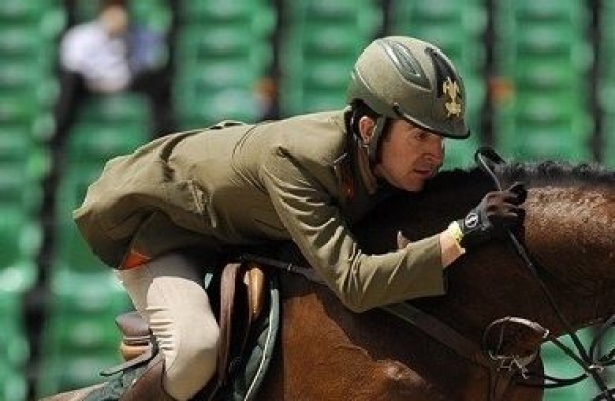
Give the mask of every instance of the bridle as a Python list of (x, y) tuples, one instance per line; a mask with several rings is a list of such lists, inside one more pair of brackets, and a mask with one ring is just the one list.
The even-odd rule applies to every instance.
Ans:
[[(572, 385), (591, 377), (601, 392), (592, 400), (597, 401), (615, 401), (615, 388), (609, 388), (601, 374), (605, 368), (615, 364), (615, 348), (610, 350), (606, 355), (599, 356), (601, 341), (609, 329), (615, 322), (615, 314), (606, 320), (597, 333), (591, 343), (589, 350), (584, 346), (561, 311), (541, 277), (536, 266), (530, 257), (524, 245), (511, 230), (506, 230), (507, 238), (513, 246), (524, 265), (534, 278), (552, 309), (564, 328), (564, 332), (570, 337), (576, 351), (551, 335), (548, 330), (534, 322), (530, 322), (520, 318), (517, 324), (526, 325), (530, 324), (535, 325), (533, 329), (542, 332), (545, 339), (552, 342), (583, 369), (583, 373), (573, 378), (564, 379), (531, 372), (521, 365), (517, 365), (523, 380), (516, 380), (520, 384), (530, 386), (548, 388), (562, 387)], [(498, 190), (503, 190), (500, 182), (493, 170), (495, 166), (505, 164), (504, 160), (492, 149), (487, 147), (483, 147), (476, 150), (475, 159), (477, 164), (491, 179)], [(515, 358), (490, 352), (492, 358), (500, 358), (515, 367)], [(494, 328), (496, 321), (486, 329), (486, 332)]]

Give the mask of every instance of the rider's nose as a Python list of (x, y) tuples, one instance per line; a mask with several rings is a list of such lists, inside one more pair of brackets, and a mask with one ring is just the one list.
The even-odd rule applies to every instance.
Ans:
[(439, 137), (435, 137), (432, 141), (427, 155), (429, 161), (435, 164), (439, 165), (443, 163), (445, 153), (444, 148), (444, 142), (443, 138)]

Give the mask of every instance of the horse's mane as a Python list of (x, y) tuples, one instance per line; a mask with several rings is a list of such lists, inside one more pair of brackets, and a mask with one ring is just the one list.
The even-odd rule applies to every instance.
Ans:
[(584, 163), (576, 164), (558, 161), (546, 161), (538, 163), (517, 163), (507, 164), (501, 167), (498, 172), (502, 180), (510, 183), (516, 181), (521, 181), (526, 182), (528, 186), (538, 186), (549, 185), (572, 186), (584, 185), (601, 186), (611, 186), (615, 185), (615, 171), (610, 170), (603, 166), (596, 163)]
[[(577, 164), (560, 161), (544, 161), (542, 162), (515, 162), (502, 165), (496, 167), (495, 173), (503, 185), (509, 185), (517, 181), (523, 182), (529, 187), (538, 187), (547, 185), (570, 186), (590, 185), (595, 186), (615, 186), (615, 171), (595, 163), (581, 163)], [(437, 191), (461, 180), (474, 181), (472, 180), (484, 179), (484, 174), (476, 167), (466, 169), (456, 169), (439, 172), (425, 187), (430, 191)]]

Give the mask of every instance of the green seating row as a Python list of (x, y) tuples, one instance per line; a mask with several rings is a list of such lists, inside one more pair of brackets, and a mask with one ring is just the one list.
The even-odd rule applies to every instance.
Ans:
[(498, 73), (511, 83), (512, 95), (506, 103), (497, 105), (494, 117), (496, 143), (500, 151), (515, 158), (528, 160), (561, 159), (573, 161), (588, 161), (592, 159), (590, 139), (594, 128), (589, 108), (589, 89), (586, 77), (592, 62), (591, 39), (587, 36), (589, 20), (587, 8), (578, 2), (569, 0), (540, 2), (523, 0), (516, 2), (497, 1), (495, 9), (497, 46), (495, 50), (495, 62)]
[(318, 0), (311, 2), (298, 2), (286, 1), (288, 21), (286, 31), (281, 35), (280, 62), (284, 67), (282, 72), (280, 97), (282, 112), (288, 115), (345, 107), (346, 102), (345, 94), (353, 64), (363, 48), (372, 40), (382, 25), (382, 11), (372, 0), (362, 0), (358, 6), (357, 2), (343, 1), (335, 2)]
[(0, 364), (0, 399), (4, 400), (19, 401), (26, 401), (28, 392), (28, 386), (24, 372), (21, 370), (17, 370), (6, 365)]
[[(170, 28), (172, 16), (170, 7), (170, 1), (166, 0), (140, 0), (128, 2), (131, 17), (140, 24), (159, 32), (167, 32)], [(78, 23), (89, 21), (96, 17), (99, 4), (99, 2), (88, 0), (77, 0), (75, 3), (75, 10), (76, 18)]]
[(40, 0), (36, 2), (25, 2), (18, 0), (3, 0), (0, 4), (0, 20), (5, 20), (11, 22), (18, 23), (39, 22), (42, 17), (50, 12), (54, 12), (61, 8), (61, 1), (57, 0)]
[(29, 356), (30, 349), (26, 337), (23, 314), (25, 307), (22, 293), (14, 292), (0, 286), (0, 326), (3, 328), (0, 331), (0, 340), (3, 345), (0, 349), (0, 366), (16, 368), (20, 368), (24, 366)]
[(41, 245), (42, 235), (40, 223), (32, 217), (28, 210), (24, 210), (18, 205), (0, 204), (0, 210), (3, 217), (0, 221), (0, 257), (0, 286), (3, 290), (22, 294), (33, 288), (38, 277), (38, 271), (36, 263), (36, 258)]
[(99, 123), (102, 125), (110, 123), (137, 123), (146, 124), (149, 118), (149, 113), (146, 99), (141, 95), (137, 93), (119, 93), (117, 94), (104, 95), (88, 98), (77, 110), (77, 122), (84, 121), (90, 123)]
[(255, 86), (260, 78), (266, 75), (273, 58), (273, 53), (269, 37), (272, 32), (276, 18), (276, 13), (272, 5), (268, 1), (250, 0), (242, 2), (183, 2), (180, 6), (180, 28), (177, 36), (176, 57), (177, 61), (176, 68), (177, 73), (173, 88), (173, 96), (177, 114), (182, 127), (188, 129), (207, 126), (226, 118), (252, 122), (258, 118), (259, 110), (255, 92)]
[(36, 393), (38, 398), (47, 397), (62, 392), (90, 386), (96, 384), (103, 382), (108, 379), (99, 374), (103, 370), (118, 365), (123, 362), (117, 352), (95, 352), (85, 355), (65, 355), (58, 353), (51, 355), (46, 355), (42, 357), (40, 368), (41, 372), (38, 376), (36, 387)]
[(516, 14), (519, 19), (530, 22), (545, 23), (561, 21), (578, 21), (587, 17), (587, 10), (584, 3), (574, 0), (543, 0), (539, 1), (529, 0), (524, 0), (512, 2), (508, 2), (504, 0), (499, 0), (495, 3), (502, 5), (512, 5), (515, 9)]
[(602, 123), (602, 143), (600, 148), (602, 151), (601, 159), (604, 164), (612, 168), (615, 168), (615, 112), (607, 112), (604, 116)]
[(181, 25), (194, 25), (198, 26), (209, 25), (242, 27), (254, 32), (270, 32), (274, 25), (277, 18), (275, 10), (270, 2), (266, 0), (248, 0), (231, 2), (217, 0), (219, 1), (180, 2), (179, 16)]
[(0, 284), (0, 336), (0, 343), (3, 345), (0, 348), (0, 399), (5, 400), (25, 401), (27, 394), (27, 385), (25, 377), (25, 368), (27, 361), (30, 356), (30, 348), (24, 326), (23, 312), (25, 308), (23, 301), (23, 294), (14, 292), (5, 288)]
[(102, 268), (95, 272), (77, 272), (65, 270), (60, 266), (55, 266), (51, 280), (51, 295), (47, 313), (48, 317), (43, 332), (39, 379), (37, 392), (40, 397), (58, 392), (90, 385), (104, 380), (98, 375), (101, 370), (121, 363), (119, 348), (120, 334), (114, 323), (115, 316), (131, 309), (130, 300), (116, 278), (111, 268)]

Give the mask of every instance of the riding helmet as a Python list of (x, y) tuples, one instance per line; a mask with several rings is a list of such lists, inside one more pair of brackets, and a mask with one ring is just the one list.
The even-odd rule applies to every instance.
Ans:
[(353, 69), (347, 95), (350, 104), (359, 99), (379, 115), (377, 119), (373, 137), (368, 146), (370, 160), (375, 160), (380, 137), (387, 118), (402, 119), (441, 136), (457, 139), (467, 138), (470, 133), (465, 121), (466, 95), (462, 79), (451, 61), (441, 50), (432, 44), (410, 37), (390, 36), (377, 39), (367, 46), (357, 60)]

